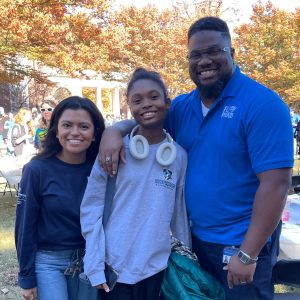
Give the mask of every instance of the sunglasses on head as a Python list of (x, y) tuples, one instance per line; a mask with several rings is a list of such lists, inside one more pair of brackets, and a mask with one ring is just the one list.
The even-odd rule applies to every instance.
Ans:
[(43, 108), (39, 109), (42, 111), (40, 112), (45, 112), (46, 111), (50, 112), (54, 109), (50, 108), (46, 108), (48, 109)]

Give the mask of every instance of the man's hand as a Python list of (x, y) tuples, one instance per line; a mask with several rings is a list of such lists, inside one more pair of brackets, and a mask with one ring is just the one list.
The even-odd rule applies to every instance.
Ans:
[(110, 128), (105, 129), (102, 135), (99, 151), (100, 156), (99, 156), (101, 166), (104, 170), (109, 175), (113, 176), (117, 174), (119, 159), (120, 158), (123, 163), (126, 163), (125, 149), (122, 137), (120, 132), (118, 128), (112, 127), (108, 127)]
[(223, 269), (228, 271), (227, 277), (228, 285), (230, 289), (234, 287), (234, 285), (244, 285), (252, 282), (253, 280), (254, 273), (256, 268), (256, 263), (248, 265), (243, 264), (236, 255), (235, 255), (231, 257), (229, 264), (224, 267)]
[(106, 293), (110, 292), (110, 290), (106, 283), (102, 283), (104, 284), (100, 284), (95, 287), (98, 289), (103, 289), (106, 291), (104, 292), (108, 292)]
[(37, 298), (37, 288), (35, 287), (36, 288), (26, 289), (22, 289), (22, 295), (24, 299), (29, 300), (36, 300)]

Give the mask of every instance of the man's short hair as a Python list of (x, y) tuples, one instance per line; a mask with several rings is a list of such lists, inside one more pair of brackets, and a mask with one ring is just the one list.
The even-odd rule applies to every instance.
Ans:
[(188, 40), (196, 33), (205, 30), (209, 30), (221, 32), (224, 37), (228, 39), (231, 43), (231, 37), (229, 29), (227, 23), (221, 19), (216, 17), (210, 16), (206, 17), (204, 17), (199, 19), (190, 26), (188, 33)]

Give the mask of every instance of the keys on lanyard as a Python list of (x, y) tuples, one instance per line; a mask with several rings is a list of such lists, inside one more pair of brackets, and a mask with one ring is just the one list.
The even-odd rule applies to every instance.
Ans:
[(83, 270), (83, 258), (81, 257), (82, 258), (78, 258), (70, 263), (64, 272), (64, 275), (71, 276), (73, 277), (77, 274), (81, 273)]

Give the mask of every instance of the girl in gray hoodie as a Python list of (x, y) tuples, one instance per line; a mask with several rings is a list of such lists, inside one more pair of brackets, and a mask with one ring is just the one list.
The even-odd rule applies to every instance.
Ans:
[[(176, 143), (171, 138), (163, 128), (165, 118), (169, 104), (166, 87), (158, 73), (137, 68), (127, 86), (127, 101), (133, 116), (138, 125), (134, 129), (129, 136), (124, 137), (126, 156), (126, 164), (120, 164), (116, 181), (116, 189), (109, 218), (104, 230), (102, 222), (107, 180), (107, 175), (101, 167), (97, 158), (92, 170), (81, 206), (81, 221), (82, 233), (86, 241), (86, 254), (84, 259), (85, 271), (92, 285), (100, 289), (103, 299), (114, 300), (152, 300), (159, 299), (160, 287), (171, 250), (171, 233), (190, 247), (190, 233), (184, 198), (184, 186), (187, 161), (186, 152)], [(112, 266), (119, 274), (118, 282), (112, 291), (109, 291), (104, 273), (105, 262)], [(107, 162), (112, 158), (106, 157)]]

